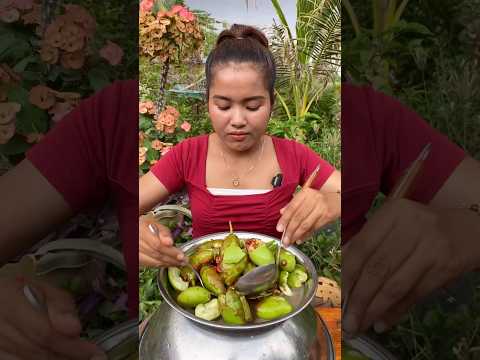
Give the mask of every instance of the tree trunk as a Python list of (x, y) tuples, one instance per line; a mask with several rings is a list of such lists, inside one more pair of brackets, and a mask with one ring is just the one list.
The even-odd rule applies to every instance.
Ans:
[(159, 85), (159, 94), (157, 102), (157, 114), (158, 114), (162, 111), (163, 111), (165, 104), (165, 94), (166, 86), (168, 75), (170, 63), (169, 59), (168, 58), (165, 62), (163, 67)]

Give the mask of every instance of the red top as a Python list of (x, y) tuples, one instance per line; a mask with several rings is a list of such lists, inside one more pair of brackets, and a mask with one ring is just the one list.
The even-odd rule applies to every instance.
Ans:
[(274, 147), (281, 171), (283, 175), (283, 180), (281, 185), (264, 194), (250, 195), (213, 195), (206, 189), (206, 162), (208, 146), (208, 134), (184, 140), (174, 147), (150, 169), (171, 194), (177, 192), (186, 186), (190, 200), (193, 220), (193, 236), (197, 237), (218, 232), (228, 231), (228, 221), (232, 221), (235, 230), (255, 232), (277, 237), (282, 236), (275, 229), (280, 216), (279, 210), (290, 201), (297, 186), (303, 184), (319, 163), (321, 168), (312, 187), (319, 190), (335, 169), (318, 155), (306, 146), (290, 140), (272, 137)]
[(341, 111), (342, 123), (342, 240), (345, 241), (358, 232), (365, 222), (365, 216), (378, 192), (388, 194), (396, 182), (429, 142), (432, 146), (430, 154), (425, 163), (423, 171), (414, 187), (411, 199), (423, 203), (429, 203), (448, 178), (465, 156), (462, 150), (429, 125), (415, 113), (397, 101), (368, 87), (357, 87), (343, 84), (342, 89), (342, 107)]
[(74, 211), (78, 212), (104, 203), (109, 197), (115, 202), (120, 228), (120, 235), (128, 271), (128, 303), (131, 317), (138, 317), (138, 162), (137, 158), (138, 146), (138, 81), (123, 81), (117, 82), (82, 102), (45, 136), (43, 140), (27, 152), (26, 156), (33, 164), (64, 198)]

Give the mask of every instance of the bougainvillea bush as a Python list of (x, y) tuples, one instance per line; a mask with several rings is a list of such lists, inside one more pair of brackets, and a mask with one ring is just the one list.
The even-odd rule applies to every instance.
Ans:
[(52, 8), (42, 7), (42, 0), (7, 0), (0, 3), (0, 154), (13, 164), (22, 159), (25, 151), (38, 141), (84, 98), (110, 83), (117, 75), (116, 67), (122, 64), (124, 51), (117, 43), (109, 39), (109, 34), (97, 31), (97, 19), (84, 7), (77, 4), (58, 5)]

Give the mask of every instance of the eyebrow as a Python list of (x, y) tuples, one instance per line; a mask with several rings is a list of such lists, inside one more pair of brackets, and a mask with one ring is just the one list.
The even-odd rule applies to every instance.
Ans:
[[(254, 100), (263, 100), (266, 98), (263, 96), (253, 96), (242, 100), (244, 101), (242, 102), (246, 102)], [(219, 95), (213, 95), (213, 99), (225, 100), (226, 101), (231, 101), (231, 99), (227, 97)]]

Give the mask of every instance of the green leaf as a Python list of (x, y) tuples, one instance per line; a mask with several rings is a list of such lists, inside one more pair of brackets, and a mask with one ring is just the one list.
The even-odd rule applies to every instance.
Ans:
[(15, 45), (16, 40), (14, 35), (12, 34), (6, 34), (2, 36), (0, 36), (0, 58), (2, 58), (4, 52), (8, 50), (11, 47)]
[(20, 73), (23, 73), (26, 68), (30, 63), (39, 61), (38, 60), (38, 56), (36, 55), (31, 55), (27, 57), (18, 62), (14, 67), (13, 70)]
[(90, 86), (96, 91), (100, 90), (106, 86), (111, 82), (106, 74), (106, 72), (98, 68), (93, 68), (95, 69), (91, 69), (88, 73), (88, 78)]
[(6, 155), (15, 155), (24, 153), (25, 151), (29, 149), (31, 145), (27, 143), (26, 142), (23, 137), (19, 136), (20, 135), (16, 135), (6, 144), (0, 145), (0, 153)]
[(24, 134), (32, 132), (40, 132), (45, 133), (48, 129), (48, 122), (49, 118), (46, 112), (36, 107), (29, 102), (29, 92), (22, 87), (18, 86), (11, 89), (7, 94), (9, 101), (16, 102), (21, 104), (21, 111), (16, 116), (16, 121), (17, 131)]

